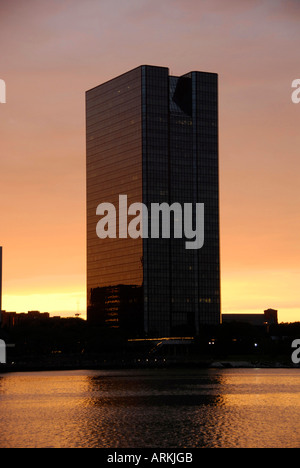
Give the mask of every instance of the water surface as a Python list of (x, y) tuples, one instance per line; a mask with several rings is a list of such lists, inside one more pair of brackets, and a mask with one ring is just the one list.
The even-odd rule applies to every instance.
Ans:
[(156, 370), (85, 371), (40, 372), (5, 374), (0, 375), (0, 412), (1, 418), (0, 447), (14, 447), (151, 448), (244, 447), (300, 447), (300, 369), (264, 369), (174, 370), (160, 369)]

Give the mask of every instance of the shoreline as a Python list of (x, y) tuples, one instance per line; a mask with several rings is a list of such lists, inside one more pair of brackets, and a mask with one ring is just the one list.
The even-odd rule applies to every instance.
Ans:
[(276, 361), (271, 362), (265, 361), (225, 360), (221, 359), (212, 361), (176, 361), (154, 362), (130, 362), (126, 361), (122, 362), (87, 362), (79, 364), (71, 363), (57, 364), (59, 363), (36, 363), (32, 362), (15, 364), (0, 364), (0, 374), (25, 372), (76, 371), (81, 371), (88, 370), (92, 371), (111, 370), (138, 370), (185, 369), (189, 370), (196, 369), (212, 369), (216, 370), (245, 369), (300, 369), (300, 366), (292, 363)]

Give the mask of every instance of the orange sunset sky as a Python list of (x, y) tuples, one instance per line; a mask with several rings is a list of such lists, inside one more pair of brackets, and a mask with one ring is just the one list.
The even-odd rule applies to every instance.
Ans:
[(0, 78), (6, 81), (8, 103), (0, 105), (0, 245), (4, 247), (3, 309), (9, 311), (38, 310), (56, 315), (74, 315), (79, 310), (85, 318), (86, 295), (85, 284), (85, 91), (141, 64), (149, 64), (169, 67), (172, 74), (179, 75), (195, 70), (217, 72), (219, 77), (220, 139), (220, 177), (222, 312), (261, 312), (267, 308), (279, 309), (279, 321), (300, 321), (299, 273), (300, 191), (300, 104), (294, 104), (291, 99), (293, 79), (300, 78), (299, 55), (300, 33), (300, 0), (0, 0)]

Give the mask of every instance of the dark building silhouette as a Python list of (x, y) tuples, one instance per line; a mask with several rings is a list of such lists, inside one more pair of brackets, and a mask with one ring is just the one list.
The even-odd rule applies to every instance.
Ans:
[(26, 313), (22, 313), (2, 311), (2, 316), (1, 327), (9, 329), (13, 328), (17, 326), (21, 326), (24, 324), (32, 323), (35, 321), (43, 322), (54, 319), (54, 317), (50, 317), (50, 314), (46, 312), (42, 313), (38, 311), (29, 311)]
[[(168, 68), (152, 66), (141, 66), (90, 90), (86, 94), (87, 178), (87, 316), (88, 322), (128, 329), (132, 336), (172, 336), (197, 335), (200, 324), (220, 324), (219, 204), (218, 135), (218, 77), (215, 73), (192, 72), (180, 77), (170, 76)], [(185, 245), (186, 239), (170, 238), (114, 238), (98, 239), (95, 228), (100, 217), (95, 215), (98, 204), (108, 202), (118, 207), (120, 194), (127, 195), (129, 204), (142, 201), (149, 209), (151, 203), (192, 203), (205, 203), (205, 240), (202, 249), (187, 250)], [(120, 226), (117, 218), (117, 233)]]
[(1, 326), (2, 318), (2, 248), (0, 245), (0, 324)]
[(143, 288), (139, 286), (126, 285), (122, 284), (113, 286), (93, 288), (91, 292), (91, 297), (90, 299), (93, 306), (90, 310), (89, 315), (89, 321), (112, 328), (118, 328), (120, 327), (130, 333), (133, 330), (142, 334), (144, 325), (142, 312), (143, 308)]
[(265, 321), (266, 322), (269, 324), (278, 324), (278, 311), (274, 309), (267, 309), (263, 311), (265, 312), (264, 313)]
[(265, 313), (242, 314), (236, 313), (238, 314), (222, 314), (222, 323), (246, 323), (257, 326), (269, 325), (278, 324), (278, 311), (273, 309), (268, 309), (263, 312)]

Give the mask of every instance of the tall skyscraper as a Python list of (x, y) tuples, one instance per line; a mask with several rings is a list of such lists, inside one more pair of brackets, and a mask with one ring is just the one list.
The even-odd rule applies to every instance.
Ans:
[[(170, 76), (168, 68), (144, 65), (87, 91), (86, 96), (87, 169), (87, 317), (89, 322), (114, 327), (122, 327), (132, 336), (147, 336), (151, 337), (197, 335), (201, 324), (220, 324), (219, 200), (218, 125), (218, 77), (215, 73), (192, 72), (180, 77)], [(118, 235), (114, 238), (99, 239), (95, 230), (100, 217), (96, 213), (98, 205), (105, 202), (113, 204), (118, 209), (120, 195), (126, 195), (128, 206), (137, 202), (144, 203), (150, 211), (150, 205), (166, 203), (170, 206), (174, 203), (188, 204), (204, 203), (204, 246), (198, 249), (186, 249), (186, 238), (152, 238), (132, 238)], [(116, 210), (116, 232), (123, 232), (126, 227), (119, 224), (118, 210)], [(192, 219), (195, 226), (195, 211)]]

